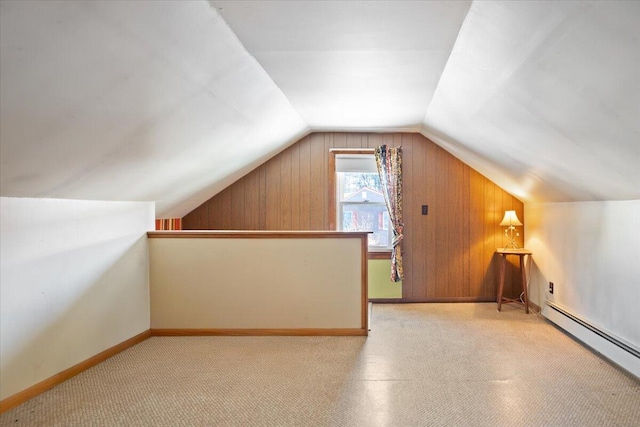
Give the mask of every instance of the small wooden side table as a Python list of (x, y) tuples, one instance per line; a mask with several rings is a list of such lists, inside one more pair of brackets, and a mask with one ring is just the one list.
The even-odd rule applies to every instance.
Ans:
[(529, 304), (526, 279), (525, 264), (525, 256), (527, 255), (531, 256), (532, 252), (526, 249), (497, 248), (496, 253), (501, 255), (502, 259), (500, 267), (500, 272), (498, 293), (497, 297), (498, 311), (501, 311), (501, 306), (503, 302), (523, 303), (518, 299), (514, 299), (503, 297), (505, 273), (507, 260), (507, 256), (511, 255), (518, 256), (521, 273), (521, 278), (524, 300), (525, 313), (529, 314)]

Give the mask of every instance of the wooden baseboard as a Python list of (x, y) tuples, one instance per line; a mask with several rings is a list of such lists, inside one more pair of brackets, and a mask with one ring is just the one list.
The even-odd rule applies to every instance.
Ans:
[(529, 302), (529, 309), (533, 311), (537, 313), (535, 314), (540, 314), (541, 312), (541, 308), (536, 304), (530, 301)]
[(333, 328), (329, 329), (315, 328), (313, 329), (151, 329), (151, 336), (366, 336), (368, 333), (367, 329), (345, 328)]
[(496, 302), (496, 296), (492, 296), (490, 297), (448, 297), (422, 298), (412, 299), (414, 298), (370, 298), (369, 301), (375, 303), (446, 303), (459, 303), (482, 302)]
[(151, 336), (150, 331), (147, 330), (123, 342), (101, 352), (73, 366), (50, 377), (24, 390), (6, 398), (0, 401), (0, 414), (5, 412), (48, 390), (59, 384), (88, 369), (119, 353), (143, 341)]

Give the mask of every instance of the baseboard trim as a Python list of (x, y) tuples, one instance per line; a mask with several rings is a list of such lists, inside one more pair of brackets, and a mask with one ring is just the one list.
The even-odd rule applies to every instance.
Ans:
[(369, 301), (375, 303), (396, 303), (400, 304), (409, 303), (463, 303), (486, 302), (496, 302), (496, 297), (492, 296), (490, 297), (446, 297), (424, 298), (369, 298)]
[(640, 349), (626, 342), (606, 331), (572, 313), (563, 307), (551, 301), (546, 301), (545, 307), (543, 313), (545, 318), (570, 335), (624, 370), (630, 373), (635, 377), (640, 379)]
[(640, 359), (640, 350), (634, 348), (630, 345), (617, 338), (575, 315), (566, 310), (557, 304), (547, 301), (547, 305), (590, 331), (613, 344), (629, 353), (639, 359)]
[(0, 414), (1, 414), (29, 400), (63, 382), (98, 364), (119, 353), (143, 341), (151, 336), (150, 331), (147, 330), (97, 354), (34, 385), (24, 390), (6, 398), (0, 401)]
[(390, 303), (402, 303), (402, 299), (400, 298), (370, 298), (368, 299), (369, 303), (383, 304)]
[(541, 309), (538, 305), (530, 301), (529, 302), (529, 306), (530, 310), (534, 311), (536, 314), (540, 314), (542, 310)]
[(347, 328), (309, 328), (307, 329), (150, 329), (151, 336), (367, 336), (368, 332), (367, 329)]

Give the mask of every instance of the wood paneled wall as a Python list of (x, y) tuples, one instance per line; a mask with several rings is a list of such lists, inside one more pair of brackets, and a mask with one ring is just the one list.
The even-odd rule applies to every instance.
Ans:
[[(315, 133), (307, 136), (265, 163), (182, 218), (184, 229), (259, 230), (329, 230), (329, 216), (336, 213), (329, 212), (328, 161), (330, 148), (374, 148), (382, 144), (403, 147), (403, 193), (405, 232), (403, 243), (404, 268), (403, 301), (491, 301), (496, 299), (499, 259), (494, 254), (496, 247), (505, 247), (504, 228), (498, 226), (506, 210), (515, 209), (519, 218), (524, 221), (523, 203), (420, 134), (406, 133), (383, 134), (373, 133)], [(517, 267), (513, 264), (508, 266), (505, 287), (505, 294), (515, 297), (521, 293)], [(420, 214), (423, 203), (430, 207), (427, 217)], [(523, 245), (523, 229), (519, 228), (518, 244)]]

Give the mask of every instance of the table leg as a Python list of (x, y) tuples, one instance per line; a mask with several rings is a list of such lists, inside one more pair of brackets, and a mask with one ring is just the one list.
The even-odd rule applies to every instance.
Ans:
[(502, 260), (501, 261), (500, 269), (499, 286), (497, 300), (498, 307), (498, 311), (501, 311), (502, 298), (504, 287), (506, 257), (505, 255), (501, 255)]
[(529, 309), (528, 296), (526, 279), (525, 264), (524, 260), (525, 256), (524, 255), (519, 257), (520, 258), (520, 262), (521, 278), (523, 290), (524, 297), (525, 313), (527, 314), (529, 313)]

